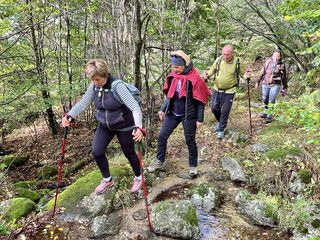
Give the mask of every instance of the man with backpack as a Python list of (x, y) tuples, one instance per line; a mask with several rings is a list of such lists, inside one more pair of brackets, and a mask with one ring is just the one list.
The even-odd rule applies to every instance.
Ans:
[(135, 176), (133, 184), (130, 190), (131, 194), (137, 192), (141, 187), (142, 183), (142, 179), (138, 156), (135, 151), (134, 142), (142, 139), (143, 135), (142, 130), (142, 113), (139, 105), (132, 93), (134, 93), (125, 82), (118, 80), (108, 72), (107, 63), (101, 59), (92, 59), (86, 65), (85, 72), (91, 81), (84, 95), (81, 99), (69, 112), (66, 116), (62, 118), (62, 126), (65, 127), (69, 126), (71, 120), (81, 114), (93, 101), (97, 110), (96, 117), (98, 125), (93, 141), (92, 148), (92, 153), (97, 163), (103, 178), (101, 182), (95, 189), (95, 194), (101, 194), (105, 192), (114, 185), (114, 181), (110, 175), (109, 166), (105, 153), (109, 144), (114, 137), (117, 136), (123, 152), (130, 164), (133, 170)]
[(213, 77), (214, 86), (212, 91), (211, 102), (211, 109), (217, 121), (214, 129), (217, 133), (217, 137), (220, 139), (224, 139), (224, 132), (227, 124), (233, 101), (239, 82), (240, 75), (245, 75), (244, 78), (250, 77), (250, 69), (245, 70), (245, 67), (241, 59), (237, 57), (234, 57), (234, 48), (230, 45), (225, 45), (222, 50), (222, 56), (216, 59), (213, 64), (210, 68), (208, 72), (205, 73), (204, 79), (207, 80)]
[(170, 63), (172, 64), (173, 70), (166, 79), (163, 89), (166, 99), (159, 112), (159, 118), (163, 122), (158, 139), (156, 160), (148, 167), (148, 172), (154, 172), (157, 170), (163, 169), (165, 165), (165, 158), (167, 147), (167, 141), (174, 129), (181, 123), (183, 124), (184, 134), (189, 154), (188, 160), (189, 162), (189, 174), (192, 179), (197, 176), (198, 153), (197, 146), (195, 139), (196, 133), (196, 129), (200, 127), (204, 119), (204, 109), (207, 97), (210, 96), (210, 91), (202, 78), (194, 67), (190, 57), (182, 51), (180, 50), (170, 54)]
[[(281, 52), (277, 49), (273, 54), (271, 58), (268, 59), (262, 68), (255, 84), (255, 88), (258, 89), (259, 84), (262, 80), (262, 100), (264, 104), (264, 112), (260, 116), (261, 118), (265, 118), (267, 123), (272, 123), (272, 106), (275, 102), (277, 96), (279, 92), (281, 92), (282, 96), (285, 96), (288, 88), (287, 81), (286, 70), (284, 62), (282, 59)], [(283, 86), (283, 89), (280, 91), (281, 85)], [(269, 106), (271, 109), (268, 110)]]

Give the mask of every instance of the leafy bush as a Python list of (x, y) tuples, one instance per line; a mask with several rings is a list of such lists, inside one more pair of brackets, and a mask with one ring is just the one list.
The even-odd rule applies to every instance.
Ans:
[(288, 124), (293, 124), (297, 126), (301, 126), (310, 131), (317, 132), (317, 136), (320, 137), (320, 90), (316, 90), (310, 94), (306, 93), (299, 98), (288, 102), (278, 102), (275, 106), (274, 110), (279, 116), (277, 119)]

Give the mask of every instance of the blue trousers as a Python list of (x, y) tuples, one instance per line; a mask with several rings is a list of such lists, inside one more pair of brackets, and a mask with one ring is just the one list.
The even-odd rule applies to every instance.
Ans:
[[(280, 90), (281, 86), (277, 84), (271, 85), (271, 86), (264, 84), (262, 84), (262, 100), (264, 104), (264, 111), (265, 111), (270, 107), (269, 105), (271, 102), (271, 105), (275, 103), (276, 99), (277, 96)], [(267, 115), (268, 118), (272, 118), (272, 108)]]

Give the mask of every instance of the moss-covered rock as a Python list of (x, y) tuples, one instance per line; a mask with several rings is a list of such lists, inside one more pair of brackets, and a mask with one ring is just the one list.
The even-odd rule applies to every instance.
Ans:
[(312, 172), (310, 170), (306, 169), (302, 169), (298, 172), (298, 176), (302, 183), (309, 184), (311, 182), (312, 176)]
[(6, 165), (6, 166), (10, 166), (10, 168), (14, 166), (16, 166), (16, 167), (24, 165), (27, 161), (29, 159), (25, 156), (22, 156), (14, 154), (7, 154), (9, 155), (1, 156), (0, 157), (0, 163), (2, 163)]
[(38, 202), (41, 196), (40, 195), (40, 194), (35, 191), (29, 189), (23, 188), (20, 188), (16, 189), (16, 195), (17, 197), (26, 198), (32, 200), (34, 202)]
[(174, 238), (181, 239), (198, 239), (199, 233), (198, 220), (195, 207), (190, 201), (186, 200), (165, 200), (152, 205), (151, 210), (151, 219), (153, 230), (157, 234)]
[(30, 199), (24, 198), (14, 198), (1, 202), (0, 205), (0, 215), (3, 215), (7, 222), (17, 220), (24, 216), (25, 216), (35, 209), (36, 204), (32, 201)]
[(40, 170), (38, 174), (38, 179), (49, 179), (54, 176), (56, 176), (58, 172), (56, 167), (47, 165), (45, 166), (41, 169)]
[[(74, 183), (68, 187), (61, 193), (60, 193), (58, 197), (57, 206), (66, 208), (71, 209), (75, 208), (77, 204), (83, 197), (88, 195), (93, 192), (96, 187), (100, 182), (102, 178), (99, 169), (90, 173), (85, 176), (80, 178)], [(110, 167), (110, 172), (113, 177), (120, 179), (117, 187), (122, 187), (128, 185), (123, 180), (128, 174), (130, 175), (133, 173), (127, 167), (123, 166), (119, 167)], [(53, 209), (54, 199), (51, 199), (45, 207), (49, 210)]]
[(13, 185), (15, 189), (22, 188), (31, 189), (36, 185), (37, 181), (23, 181), (15, 183)]

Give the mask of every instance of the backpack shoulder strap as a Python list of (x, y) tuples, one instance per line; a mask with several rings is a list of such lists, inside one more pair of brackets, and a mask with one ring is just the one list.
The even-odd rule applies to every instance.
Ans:
[(120, 98), (119, 94), (117, 93), (116, 88), (118, 84), (122, 83), (127, 87), (126, 81), (125, 83), (123, 80), (120, 79), (116, 79), (118, 80), (114, 80), (111, 85), (111, 90), (113, 94), (113, 95), (116, 99), (118, 101), (121, 103), (123, 103), (121, 99)]
[(222, 56), (219, 56), (216, 63), (214, 75), (214, 79), (212, 80), (215, 80), (218, 75), (220, 70), (220, 66), (222, 61)]
[(235, 72), (237, 80), (237, 85), (235, 86), (239, 87), (240, 79), (240, 75), (239, 77), (240, 71), (240, 58), (238, 57), (236, 61), (236, 67)]

